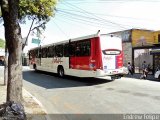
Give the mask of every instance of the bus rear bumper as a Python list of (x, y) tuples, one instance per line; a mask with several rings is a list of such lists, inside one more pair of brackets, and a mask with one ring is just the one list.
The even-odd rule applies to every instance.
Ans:
[(123, 67), (119, 69), (109, 70), (102, 70), (98, 69), (97, 72), (97, 76), (102, 76), (100, 77), (107, 76), (122, 76), (128, 74), (128, 69), (124, 67)]

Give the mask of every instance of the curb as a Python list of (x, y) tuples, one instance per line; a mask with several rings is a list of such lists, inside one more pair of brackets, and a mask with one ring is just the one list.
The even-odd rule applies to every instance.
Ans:
[[(25, 89), (24, 87), (23, 90), (31, 97), (32, 97), (33, 100), (41, 107), (43, 111), (47, 114), (47, 111), (39, 100)], [(45, 115), (46, 120), (51, 120), (49, 116), (47, 115)]]

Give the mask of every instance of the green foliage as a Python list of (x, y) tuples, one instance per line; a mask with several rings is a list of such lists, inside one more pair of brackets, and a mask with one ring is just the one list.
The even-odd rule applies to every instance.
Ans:
[(0, 48), (5, 48), (5, 41), (4, 40), (0, 38)]
[(57, 1), (55, 0), (20, 0), (19, 3), (20, 1), (19, 6), (20, 4), (19, 11), (19, 16), (21, 21), (22, 19), (22, 22), (25, 22), (25, 19), (26, 17), (30, 19), (37, 19), (39, 23), (39, 21), (47, 21), (49, 17), (54, 16), (54, 9)]

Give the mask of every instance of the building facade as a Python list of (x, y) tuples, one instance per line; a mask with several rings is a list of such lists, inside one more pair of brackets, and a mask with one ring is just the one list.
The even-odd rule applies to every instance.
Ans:
[[(141, 72), (142, 66), (143, 61), (147, 61), (145, 62), (149, 65), (153, 72), (154, 72), (156, 65), (160, 63), (160, 59), (159, 55), (155, 54), (150, 54), (150, 52), (158, 46), (160, 42), (160, 31), (156, 31), (141, 29), (128, 29), (130, 30), (120, 31), (111, 33), (109, 34), (115, 35), (122, 38), (123, 46), (124, 57), (124, 61), (123, 62), (124, 66), (127, 66), (128, 62), (131, 62), (135, 69), (136, 74), (137, 73)], [(159, 63), (157, 62), (158, 60), (159, 62)]]

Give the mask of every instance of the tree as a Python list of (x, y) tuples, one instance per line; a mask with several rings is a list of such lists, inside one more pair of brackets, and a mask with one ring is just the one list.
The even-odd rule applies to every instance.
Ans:
[(49, 21), (49, 17), (53, 16), (54, 10), (54, 9), (56, 2), (55, 0), (19, 0), (1, 0), (0, 3), (2, 13), (3, 23), (4, 21), (5, 36), (6, 44), (8, 51), (9, 54), (8, 59), (8, 75), (7, 94), (7, 101), (21, 102), (22, 98), (22, 65), (21, 61), (22, 47), (22, 39), (20, 23), (26, 23), (26, 17), (30, 20), (36, 21), (36, 23), (41, 25), (42, 28), (45, 28), (45, 23)]

